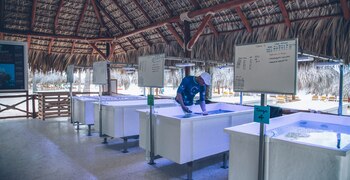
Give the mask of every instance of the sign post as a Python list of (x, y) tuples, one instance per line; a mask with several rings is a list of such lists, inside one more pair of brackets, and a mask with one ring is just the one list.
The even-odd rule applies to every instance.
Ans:
[(73, 100), (72, 89), (72, 85), (74, 81), (74, 65), (68, 65), (67, 70), (67, 82), (68, 82), (70, 86), (69, 85), (69, 90), (70, 106), (70, 122), (73, 123)]
[(297, 39), (280, 41), (243, 45), (235, 46), (234, 85), (234, 90), (242, 93), (245, 92), (261, 93), (261, 106), (255, 107), (254, 116), (254, 121), (260, 123), (259, 149), (258, 180), (264, 180), (265, 148), (265, 124), (269, 124), (270, 111), (269, 107), (266, 107), (267, 101), (266, 93), (281, 94), (296, 94), (297, 86), (297, 51), (298, 43)]
[[(97, 62), (93, 63), (93, 83), (99, 85), (99, 136), (102, 137), (103, 137), (102, 126), (102, 106), (101, 104), (102, 88), (103, 90), (102, 86), (107, 84), (107, 61), (99, 61), (101, 62)], [(107, 142), (107, 140), (105, 136), (103, 143), (106, 144)]]
[(269, 124), (270, 112), (270, 107), (266, 106), (267, 98), (266, 99), (266, 94), (261, 94), (261, 106), (255, 106), (254, 109), (254, 122), (256, 122), (260, 123), (259, 143), (259, 165), (258, 174), (259, 180), (263, 180), (264, 174), (265, 151), (265, 131), (266, 129), (265, 124)]
[(155, 164), (154, 159), (155, 161), (154, 134), (154, 124), (153, 120), (154, 108), (154, 100), (153, 89), (154, 87), (163, 88), (164, 86), (164, 70), (165, 58), (165, 54), (159, 54), (157, 55), (145, 56), (139, 57), (138, 62), (138, 86), (141, 87), (150, 87), (150, 92), (147, 99), (147, 103), (150, 107), (149, 125), (150, 143), (150, 150), (149, 154), (150, 158), (149, 163), (151, 165)]

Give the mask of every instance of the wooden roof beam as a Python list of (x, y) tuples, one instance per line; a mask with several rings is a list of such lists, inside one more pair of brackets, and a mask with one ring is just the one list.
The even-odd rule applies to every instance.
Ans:
[[(135, 31), (136, 28), (137, 29), (135, 24), (130, 18), (125, 10), (120, 6), (116, 0), (113, 0), (114, 3), (117, 7), (123, 14), (127, 19), (133, 27)], [(148, 46), (151, 46), (151, 43), (148, 41), (147, 40), (141, 32), (140, 35), (144, 40)]]
[(58, 25), (58, 18), (61, 10), (63, 6), (64, 0), (60, 0), (60, 2), (58, 8), (56, 12), (54, 23), (54, 34), (56, 34), (56, 30)]
[[(97, 19), (100, 24), (100, 27), (105, 27), (105, 25), (102, 20), (102, 18), (96, 4), (98, 2), (95, 0), (91, 0), (91, 3), (93, 7), (94, 11), (95, 14)], [(99, 9), (103, 10), (102, 8)]]
[(48, 46), (48, 54), (51, 54), (52, 50), (52, 47), (54, 43), (54, 38), (51, 38)]
[(343, 12), (343, 15), (346, 20), (350, 20), (350, 10), (348, 5), (347, 0), (340, 0), (341, 7)]
[[(119, 31), (122, 33), (124, 33), (124, 32), (114, 20), (108, 12), (98, 4), (97, 5), (99, 5), (100, 10), (103, 12), (109, 21), (113, 22), (112, 23), (118, 30)], [(130, 42), (132, 41), (129, 41), (128, 37), (124, 38), (128, 41), (126, 42), (129, 42), (134, 49), (137, 49), (135, 45)], [(96, 3), (92, 3), (95, 4), (96, 8), (97, 8)], [(102, 24), (103, 25), (104, 27), (104, 24)], [(109, 39), (112, 40), (114, 39)], [(95, 0), (91, 0), (93, 1)], [(102, 23), (102, 21), (100, 22)]]
[(81, 12), (80, 16), (77, 26), (75, 33), (77, 35), (79, 31), (80, 27), (81, 24), (84, 18), (85, 13), (87, 9), (89, 2), (89, 0), (86, 0), (84, 5), (82, 13)]
[(94, 50), (104, 58), (104, 60), (107, 60), (108, 59), (106, 55), (95, 45), (97, 44), (91, 43), (89, 41), (89, 44), (93, 49)]
[(35, 24), (36, 14), (37, 0), (33, 0), (32, 5), (32, 9), (31, 20), (30, 29), (33, 30)]
[[(140, 28), (136, 30), (113, 37), (108, 37), (100, 38), (102, 37), (92, 38), (87, 38), (75, 36), (59, 35), (54, 35), (47, 33), (40, 33), (29, 31), (20, 31), (16, 30), (0, 29), (0, 32), (8, 33), (13, 34), (19, 34), (30, 35), (40, 37), (52, 37), (56, 38), (73, 40), (73, 39), (77, 40), (98, 41), (113, 41), (111, 40), (126, 38), (133, 35), (160, 27), (165, 26), (166, 24), (179, 22), (181, 17), (177, 16), (176, 17), (172, 17), (164, 20), (163, 21), (155, 22), (145, 27)], [(210, 7), (198, 10), (192, 11), (188, 13), (189, 17), (192, 18), (201, 15), (203, 15), (209, 12), (218, 12), (226, 9), (256, 1), (257, 0), (232, 0), (227, 2)]]
[(181, 37), (174, 28), (171, 24), (166, 24), (167, 29), (169, 30), (179, 44), (183, 49), (184, 47), (184, 42)]
[(283, 0), (277, 0), (278, 2), (279, 7), (281, 11), (285, 21), (285, 24), (288, 26), (286, 27), (291, 27), (291, 21), (290, 21), (288, 13), (284, 3)]
[[(170, 18), (171, 16), (172, 18), (172, 12), (166, 4), (167, 3), (163, 0), (160, 0), (159, 3), (164, 7), (166, 11)], [(173, 23), (177, 23), (175, 24), (180, 27), (181, 33), (184, 34), (183, 28), (181, 28), (181, 26), (179, 22), (177, 21)]]
[[(118, 30), (120, 32), (123, 34), (124, 32), (114, 20), (108, 12), (98, 4), (94, 1), (96, 0), (92, 0), (94, 7), (96, 7), (96, 9), (95, 13), (99, 14), (99, 12), (97, 8), (97, 4), (98, 5), (100, 10), (104, 13), (108, 20), (112, 22), (112, 23)], [(105, 23), (104, 25), (101, 19), (101, 23), (100, 21), (102, 27), (106, 26), (105, 25)]]
[(249, 33), (253, 32), (252, 31), (252, 28), (248, 20), (244, 14), (241, 9), (241, 7), (235, 7), (235, 9), (237, 13), (242, 21), (242, 22), (246, 28)]
[[(145, 12), (145, 11), (142, 7), (137, 0), (132, 0), (134, 3), (143, 14), (150, 23), (153, 23), (153, 21), (150, 16), (149, 16), (147, 12)], [(155, 29), (157, 32), (161, 37), (163, 41), (167, 44), (168, 44), (168, 42), (164, 36), (158, 28)]]
[[(210, 7), (197, 10), (189, 12), (188, 14), (189, 18), (194, 18), (194, 17), (207, 14), (208, 12), (212, 12), (213, 13), (236, 7), (245, 4), (256, 1), (257, 0), (232, 0), (227, 2), (216, 5)], [(180, 16), (175, 16), (177, 17), (172, 17), (165, 20), (159, 22), (155, 22), (148, 26), (126, 33), (123, 34), (115, 37), (116, 39), (128, 37), (136, 34), (163, 26), (169, 23), (175, 23), (180, 21)], [(102, 40), (110, 40), (110, 37), (109, 39), (99, 38), (97, 39)], [(165, 1), (163, 0), (159, 0), (163, 2)], [(91, 38), (92, 41), (95, 38)]]
[(206, 15), (202, 21), (202, 22), (198, 28), (196, 32), (188, 43), (186, 47), (189, 50), (191, 50), (195, 43), (196, 43), (200, 36), (203, 32), (207, 24), (211, 19), (213, 16), (213, 14), (210, 14)]

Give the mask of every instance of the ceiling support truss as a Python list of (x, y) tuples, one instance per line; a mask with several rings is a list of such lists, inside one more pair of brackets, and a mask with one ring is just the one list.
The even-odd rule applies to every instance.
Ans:
[(291, 27), (291, 21), (290, 21), (288, 13), (284, 3), (283, 0), (277, 0), (278, 2), (279, 7), (281, 11), (285, 21), (285, 24), (288, 26), (286, 27)]

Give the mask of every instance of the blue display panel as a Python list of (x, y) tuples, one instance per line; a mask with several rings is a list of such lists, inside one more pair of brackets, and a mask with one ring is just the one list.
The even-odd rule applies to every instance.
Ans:
[(28, 71), (27, 62), (27, 44), (22, 42), (0, 41), (0, 91), (8, 91), (23, 90), (27, 90), (27, 69)]

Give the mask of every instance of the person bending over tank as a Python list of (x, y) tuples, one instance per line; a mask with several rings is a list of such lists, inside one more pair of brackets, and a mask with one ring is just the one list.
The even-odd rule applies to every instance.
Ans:
[(182, 79), (181, 83), (177, 90), (177, 94), (175, 98), (176, 101), (180, 104), (182, 108), (185, 113), (192, 113), (192, 112), (189, 107), (193, 105), (193, 100), (196, 94), (200, 92), (200, 97), (199, 102), (200, 100), (200, 106), (203, 112), (203, 115), (207, 115), (208, 113), (206, 110), (205, 97), (206, 89), (206, 85), (211, 85), (211, 77), (209, 73), (205, 72), (204, 72), (199, 76), (188, 76)]

